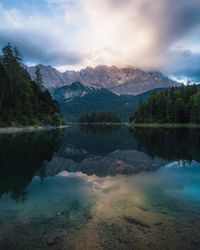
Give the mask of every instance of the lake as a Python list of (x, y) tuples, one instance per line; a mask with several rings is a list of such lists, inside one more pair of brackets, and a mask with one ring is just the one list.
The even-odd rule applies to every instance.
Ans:
[(57, 130), (0, 135), (0, 249), (5, 250), (60, 249), (156, 249), (200, 249), (200, 129), (172, 128), (138, 128), (132, 129), (125, 126), (80, 126), (76, 125), (62, 130)]

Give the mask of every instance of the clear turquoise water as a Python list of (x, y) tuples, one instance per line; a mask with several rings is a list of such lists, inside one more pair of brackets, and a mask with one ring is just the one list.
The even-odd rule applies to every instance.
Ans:
[(71, 127), (65, 130), (0, 136), (0, 249), (120, 249), (200, 249), (200, 129), (139, 129), (132, 131), (125, 127)]

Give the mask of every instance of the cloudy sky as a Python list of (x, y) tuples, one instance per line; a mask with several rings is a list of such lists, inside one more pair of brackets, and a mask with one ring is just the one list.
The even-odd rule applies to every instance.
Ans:
[(130, 66), (139, 67), (146, 70), (151, 69), (160, 70), (167, 74), (175, 76), (179, 78), (188, 78), (194, 81), (200, 81), (200, 0), (0, 0), (0, 45), (1, 47), (9, 41), (18, 46), (24, 56), (24, 60), (28, 65), (32, 65), (40, 63), (47, 65), (52, 65), (60, 70), (71, 69), (77, 69), (87, 66), (94, 66), (102, 64), (121, 66)]

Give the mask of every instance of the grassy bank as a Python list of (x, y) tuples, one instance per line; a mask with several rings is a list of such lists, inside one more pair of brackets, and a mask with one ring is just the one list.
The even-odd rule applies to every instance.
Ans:
[(153, 128), (200, 128), (200, 124), (196, 124), (190, 123), (184, 124), (168, 123), (135, 123), (133, 124), (132, 122), (131, 127), (136, 127)]

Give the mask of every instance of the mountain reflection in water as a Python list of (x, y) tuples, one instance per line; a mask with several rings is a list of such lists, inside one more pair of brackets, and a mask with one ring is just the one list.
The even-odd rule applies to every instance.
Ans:
[(41, 179), (47, 176), (53, 176), (65, 170), (69, 172), (81, 172), (90, 175), (96, 175), (100, 177), (113, 176), (120, 174), (127, 175), (144, 171), (155, 171), (168, 162), (175, 161), (182, 162), (187, 161), (191, 162), (192, 160), (200, 162), (200, 129), (177, 129), (145, 128), (129, 129), (123, 126), (108, 126), (92, 125), (88, 126), (84, 125), (79, 127), (71, 127), (63, 132), (58, 130), (49, 132), (1, 135), (0, 140), (0, 165), (1, 175), (0, 196), (6, 192), (10, 192), (12, 197), (15, 199), (22, 197), (26, 194), (25, 190), (27, 185), (32, 179), (34, 175), (39, 175)]

